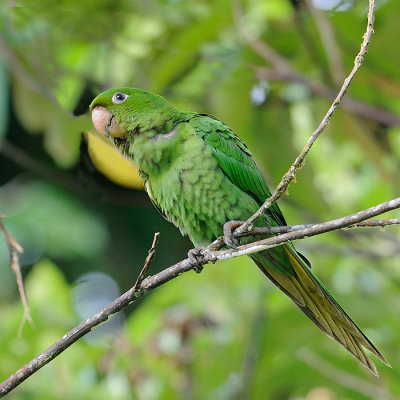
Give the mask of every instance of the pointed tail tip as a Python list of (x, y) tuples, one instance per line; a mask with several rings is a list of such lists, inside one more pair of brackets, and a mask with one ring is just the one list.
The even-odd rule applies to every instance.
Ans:
[(377, 350), (375, 346), (372, 345), (373, 348), (372, 349), (368, 347), (369, 350), (382, 362), (387, 366), (390, 368), (394, 368), (392, 366), (384, 356)]
[[(368, 358), (367, 361), (367, 363), (362, 362), (362, 363), (374, 376), (379, 377), (379, 374), (377, 369), (374, 363)], [(390, 364), (382, 354), (378, 353), (379, 354), (375, 354), (384, 364), (390, 368), (392, 368), (391, 364)]]
[(379, 378), (379, 374), (376, 367), (374, 363), (371, 362), (371, 364), (364, 364), (369, 370), (372, 374), (378, 378)]
[(379, 357), (382, 362), (387, 366), (390, 368), (393, 368), (391, 364), (389, 363), (385, 357), (381, 355), (381, 357)]

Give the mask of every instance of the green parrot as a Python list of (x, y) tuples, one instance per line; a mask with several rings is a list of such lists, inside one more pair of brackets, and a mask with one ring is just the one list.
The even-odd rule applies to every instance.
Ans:
[[(133, 159), (138, 166), (148, 194), (155, 206), (165, 218), (179, 228), (182, 234), (188, 235), (196, 248), (204, 247), (223, 234), (224, 223), (233, 220), (247, 220), (271, 194), (247, 147), (229, 127), (210, 115), (181, 111), (175, 108), (159, 95), (143, 90), (132, 88), (119, 88), (108, 90), (98, 95), (90, 105), (94, 126), (102, 134), (111, 137), (115, 146), (125, 157)], [(378, 371), (363, 349), (368, 349), (388, 366), (388, 362), (345, 312), (323, 284), (312, 271), (309, 262), (290, 243), (251, 255), (252, 259), (266, 276), (293, 301), (308, 318), (326, 334), (338, 342), (375, 375)], [(256, 226), (278, 226), (287, 224), (276, 202), (255, 222)], [(195, 268), (197, 253), (192, 251), (188, 255)], [(248, 242), (251, 238), (241, 239)]]

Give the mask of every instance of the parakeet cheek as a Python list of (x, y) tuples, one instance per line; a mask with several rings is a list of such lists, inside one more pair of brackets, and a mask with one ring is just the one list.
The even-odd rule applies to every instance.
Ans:
[(126, 133), (121, 130), (120, 126), (111, 113), (105, 107), (101, 106), (95, 106), (92, 111), (92, 120), (95, 127), (97, 131), (106, 136), (121, 137)]

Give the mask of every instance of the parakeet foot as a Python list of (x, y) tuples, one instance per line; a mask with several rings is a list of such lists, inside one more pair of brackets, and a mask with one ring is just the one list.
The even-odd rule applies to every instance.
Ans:
[(227, 246), (231, 248), (235, 248), (240, 245), (240, 241), (233, 236), (233, 231), (237, 228), (244, 223), (244, 221), (236, 220), (230, 220), (232, 221), (227, 221), (224, 225), (223, 229), (223, 233), (224, 241)]
[(201, 262), (202, 261), (204, 257), (202, 253), (203, 248), (196, 248), (189, 250), (188, 254), (189, 262), (192, 268), (196, 273), (200, 273), (203, 269), (203, 266)]

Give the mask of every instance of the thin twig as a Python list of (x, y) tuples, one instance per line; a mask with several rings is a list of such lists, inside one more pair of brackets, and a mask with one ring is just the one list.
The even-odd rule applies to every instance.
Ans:
[[(100, 311), (74, 328), (46, 350), (28, 363), (0, 384), (0, 397), (3, 397), (29, 377), (60, 354), (80, 338), (114, 314), (161, 285), (192, 269), (189, 259), (187, 258), (169, 267), (154, 275), (144, 279), (136, 290), (132, 288)], [(348, 216), (322, 223), (309, 226), (305, 228), (238, 247), (237, 249), (232, 249), (217, 251), (215, 250), (224, 246), (223, 238), (221, 237), (208, 246), (203, 252), (204, 257), (199, 264), (205, 264), (219, 260), (233, 258), (245, 254), (251, 254), (268, 248), (275, 247), (284, 243), (309, 236), (315, 235), (353, 225), (372, 217), (400, 207), (400, 197)], [(150, 263), (152, 255), (147, 256)], [(251, 235), (252, 231), (246, 234)]]
[(22, 254), (23, 249), (15, 239), (9, 232), (4, 225), (2, 221), (6, 216), (0, 214), (0, 228), (3, 232), (8, 246), (10, 261), (12, 269), (16, 277), (16, 281), (24, 311), (18, 330), (18, 337), (20, 337), (24, 326), (26, 321), (28, 321), (32, 327), (35, 327), (31, 316), (28, 302), (24, 286), (19, 260), (18, 253)]
[(272, 204), (276, 202), (287, 189), (290, 183), (294, 180), (299, 169), (303, 166), (306, 157), (315, 141), (328, 125), (331, 119), (333, 114), (342, 100), (351, 82), (358, 70), (361, 66), (367, 53), (367, 49), (373, 32), (374, 18), (375, 0), (369, 0), (369, 6), (368, 19), (366, 31), (363, 37), (363, 41), (359, 52), (355, 58), (353, 69), (345, 80), (338, 94), (318, 127), (309, 138), (306, 144), (289, 169), (283, 177), (272, 195), (264, 203), (257, 212), (250, 217), (246, 222), (237, 229), (237, 231), (242, 232), (246, 231)]
[(142, 282), (145, 278), (148, 270), (153, 260), (156, 250), (157, 245), (159, 240), (160, 232), (155, 232), (153, 240), (152, 245), (145, 260), (144, 266), (143, 267), (132, 289), (135, 293), (138, 290)]

